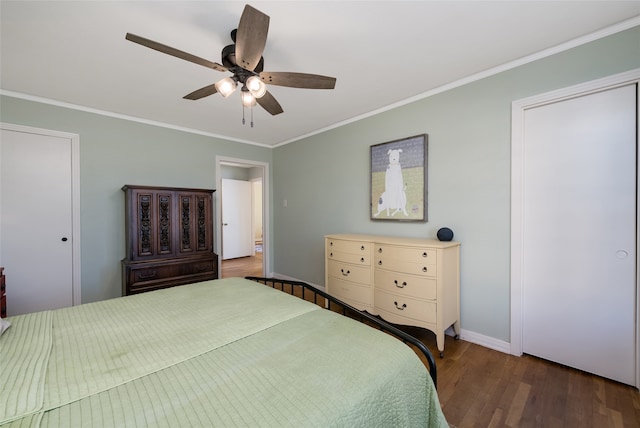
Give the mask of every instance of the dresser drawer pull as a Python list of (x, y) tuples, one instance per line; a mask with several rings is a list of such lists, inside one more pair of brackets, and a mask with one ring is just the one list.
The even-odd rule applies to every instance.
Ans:
[(423, 273), (424, 272), (427, 272), (428, 270), (428, 269), (426, 266), (422, 268)]
[(363, 259), (362, 257), (360, 260), (361, 263), (364, 263), (365, 261), (364, 257)]
[(379, 267), (380, 266), (383, 264), (382, 260), (379, 260), (378, 263)]
[(394, 306), (395, 304), (396, 309), (400, 310), (404, 310), (407, 306), (406, 304), (402, 304), (402, 306), (398, 306), (398, 302), (396, 301), (394, 301)]
[(364, 251), (365, 249), (364, 245), (361, 246), (361, 251)]
[(333, 257), (333, 253), (331, 252), (329, 255), (329, 257)]
[(333, 246), (333, 242), (331, 241), (329, 244), (329, 246), (333, 247), (331, 246)]
[(379, 254), (380, 253), (384, 252), (383, 251), (381, 247), (378, 249)]
[(137, 275), (139, 280), (140, 279), (143, 280), (155, 278), (157, 273), (154, 269), (154, 271), (152, 271), (148, 274), (145, 275), (145, 274), (140, 273)]
[(399, 284), (397, 280), (394, 280), (394, 283), (397, 288), (403, 288), (408, 285), (407, 284), (404, 280), (402, 283), (403, 284)]
[(425, 258), (428, 256), (427, 252), (423, 252), (422, 257)]
[(344, 269), (341, 269), (341, 271), (342, 275), (346, 277), (347, 276), (351, 273), (350, 272), (349, 270), (345, 271), (347, 272), (345, 273)]

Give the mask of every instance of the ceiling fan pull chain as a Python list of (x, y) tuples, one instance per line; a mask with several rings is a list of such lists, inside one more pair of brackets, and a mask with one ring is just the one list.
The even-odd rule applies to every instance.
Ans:
[(245, 108), (243, 104), (242, 110), (243, 114), (242, 119), (242, 124), (245, 125)]
[(254, 123), (253, 122), (253, 106), (252, 104), (250, 108), (251, 118), (251, 127), (253, 128)]

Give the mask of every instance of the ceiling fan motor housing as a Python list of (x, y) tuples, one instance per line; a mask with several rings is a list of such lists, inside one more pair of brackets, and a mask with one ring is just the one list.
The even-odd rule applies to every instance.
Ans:
[[(242, 73), (247, 74), (246, 77), (250, 77), (252, 75), (257, 74), (263, 71), (264, 67), (264, 58), (262, 57), (257, 65), (254, 70), (247, 70), (237, 65), (235, 53), (236, 45), (232, 44), (224, 47), (221, 54), (222, 64), (227, 68), (233, 73), (239, 77)], [(253, 73), (249, 72), (253, 71)]]

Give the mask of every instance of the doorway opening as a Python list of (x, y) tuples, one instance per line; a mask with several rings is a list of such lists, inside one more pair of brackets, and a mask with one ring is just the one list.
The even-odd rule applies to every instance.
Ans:
[(216, 156), (216, 177), (217, 185), (215, 215), (216, 239), (216, 251), (219, 256), (219, 277), (266, 276), (269, 264), (269, 193), (269, 172), (267, 163), (240, 159)]

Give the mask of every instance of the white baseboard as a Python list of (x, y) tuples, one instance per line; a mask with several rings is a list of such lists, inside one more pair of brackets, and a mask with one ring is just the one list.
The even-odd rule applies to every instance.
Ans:
[(497, 339), (474, 332), (469, 330), (461, 329), (460, 338), (466, 341), (491, 349), (505, 353), (511, 354), (511, 343)]

